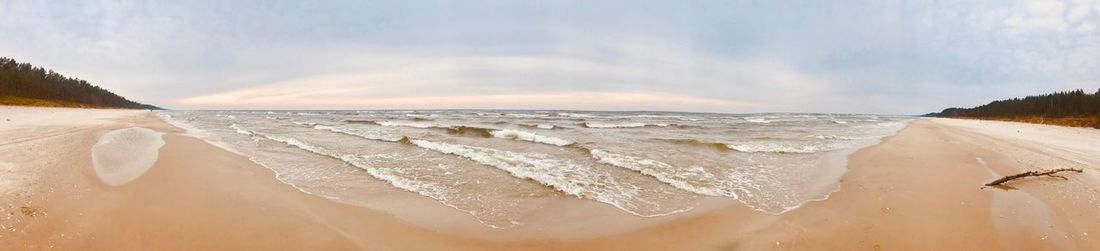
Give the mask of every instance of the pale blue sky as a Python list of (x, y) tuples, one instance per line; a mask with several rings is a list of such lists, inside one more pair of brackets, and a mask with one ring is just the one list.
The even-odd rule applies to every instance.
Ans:
[(824, 112), (918, 114), (953, 106), (973, 106), (996, 99), (1080, 88), (1095, 92), (1100, 83), (1100, 1), (658, 1), (372, 1), (179, 1), (14, 1), (0, 1), (0, 54), (90, 81), (132, 99), (178, 109), (377, 109), (400, 108), (487, 108), (749, 112)]

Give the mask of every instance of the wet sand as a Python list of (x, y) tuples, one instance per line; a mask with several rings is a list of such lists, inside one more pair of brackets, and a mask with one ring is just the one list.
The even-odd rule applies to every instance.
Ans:
[[(1014, 123), (933, 119), (920, 119), (880, 144), (852, 154), (840, 190), (824, 201), (811, 202), (796, 210), (780, 215), (763, 214), (725, 199), (707, 199), (694, 211), (667, 217), (643, 218), (623, 213), (607, 205), (573, 198), (560, 198), (542, 203), (543, 208), (526, 217), (524, 226), (504, 230), (485, 227), (465, 214), (399, 189), (369, 192), (379, 201), (376, 207), (366, 208), (339, 203), (304, 193), (275, 179), (275, 174), (243, 157), (191, 137), (144, 111), (57, 109), (0, 107), (0, 214), (0, 249), (123, 250), (169, 249), (236, 250), (358, 250), (508, 250), (521, 249), (562, 250), (833, 250), (837, 249), (896, 250), (948, 249), (953, 250), (1099, 250), (1100, 243), (1094, 236), (1100, 233), (1100, 205), (1095, 146), (1077, 141), (1097, 138), (1100, 130), (1050, 127)], [(140, 177), (119, 186), (105, 185), (92, 166), (91, 147), (104, 132), (136, 126), (166, 133), (158, 161)], [(1015, 190), (981, 189), (981, 183), (1026, 169), (1065, 167), (1086, 167), (1086, 173), (1068, 176), (1069, 180), (1042, 178), (1013, 183)]]

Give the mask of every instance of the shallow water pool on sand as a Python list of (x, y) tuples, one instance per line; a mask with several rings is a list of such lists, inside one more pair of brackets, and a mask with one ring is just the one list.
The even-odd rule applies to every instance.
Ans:
[(123, 185), (143, 175), (157, 161), (159, 149), (165, 144), (161, 133), (146, 128), (132, 127), (108, 132), (100, 137), (98, 141), (92, 148), (92, 154), (93, 166), (97, 175), (101, 181), (110, 186), (118, 186)]

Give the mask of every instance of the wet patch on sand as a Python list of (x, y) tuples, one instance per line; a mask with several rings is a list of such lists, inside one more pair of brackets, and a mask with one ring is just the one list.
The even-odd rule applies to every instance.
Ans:
[(95, 171), (102, 182), (111, 186), (119, 186), (127, 183), (143, 175), (157, 160), (160, 147), (164, 145), (162, 133), (145, 128), (133, 127), (111, 131), (101, 136), (98, 141), (92, 148), (92, 158)]

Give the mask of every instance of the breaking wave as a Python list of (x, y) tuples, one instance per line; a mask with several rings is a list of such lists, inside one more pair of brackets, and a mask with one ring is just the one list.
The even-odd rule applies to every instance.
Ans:
[(488, 132), (493, 136), (499, 138), (505, 138), (541, 143), (558, 146), (566, 146), (574, 144), (573, 141), (552, 137), (540, 135), (534, 133), (516, 130), (505, 129), (503, 130), (496, 130)]

